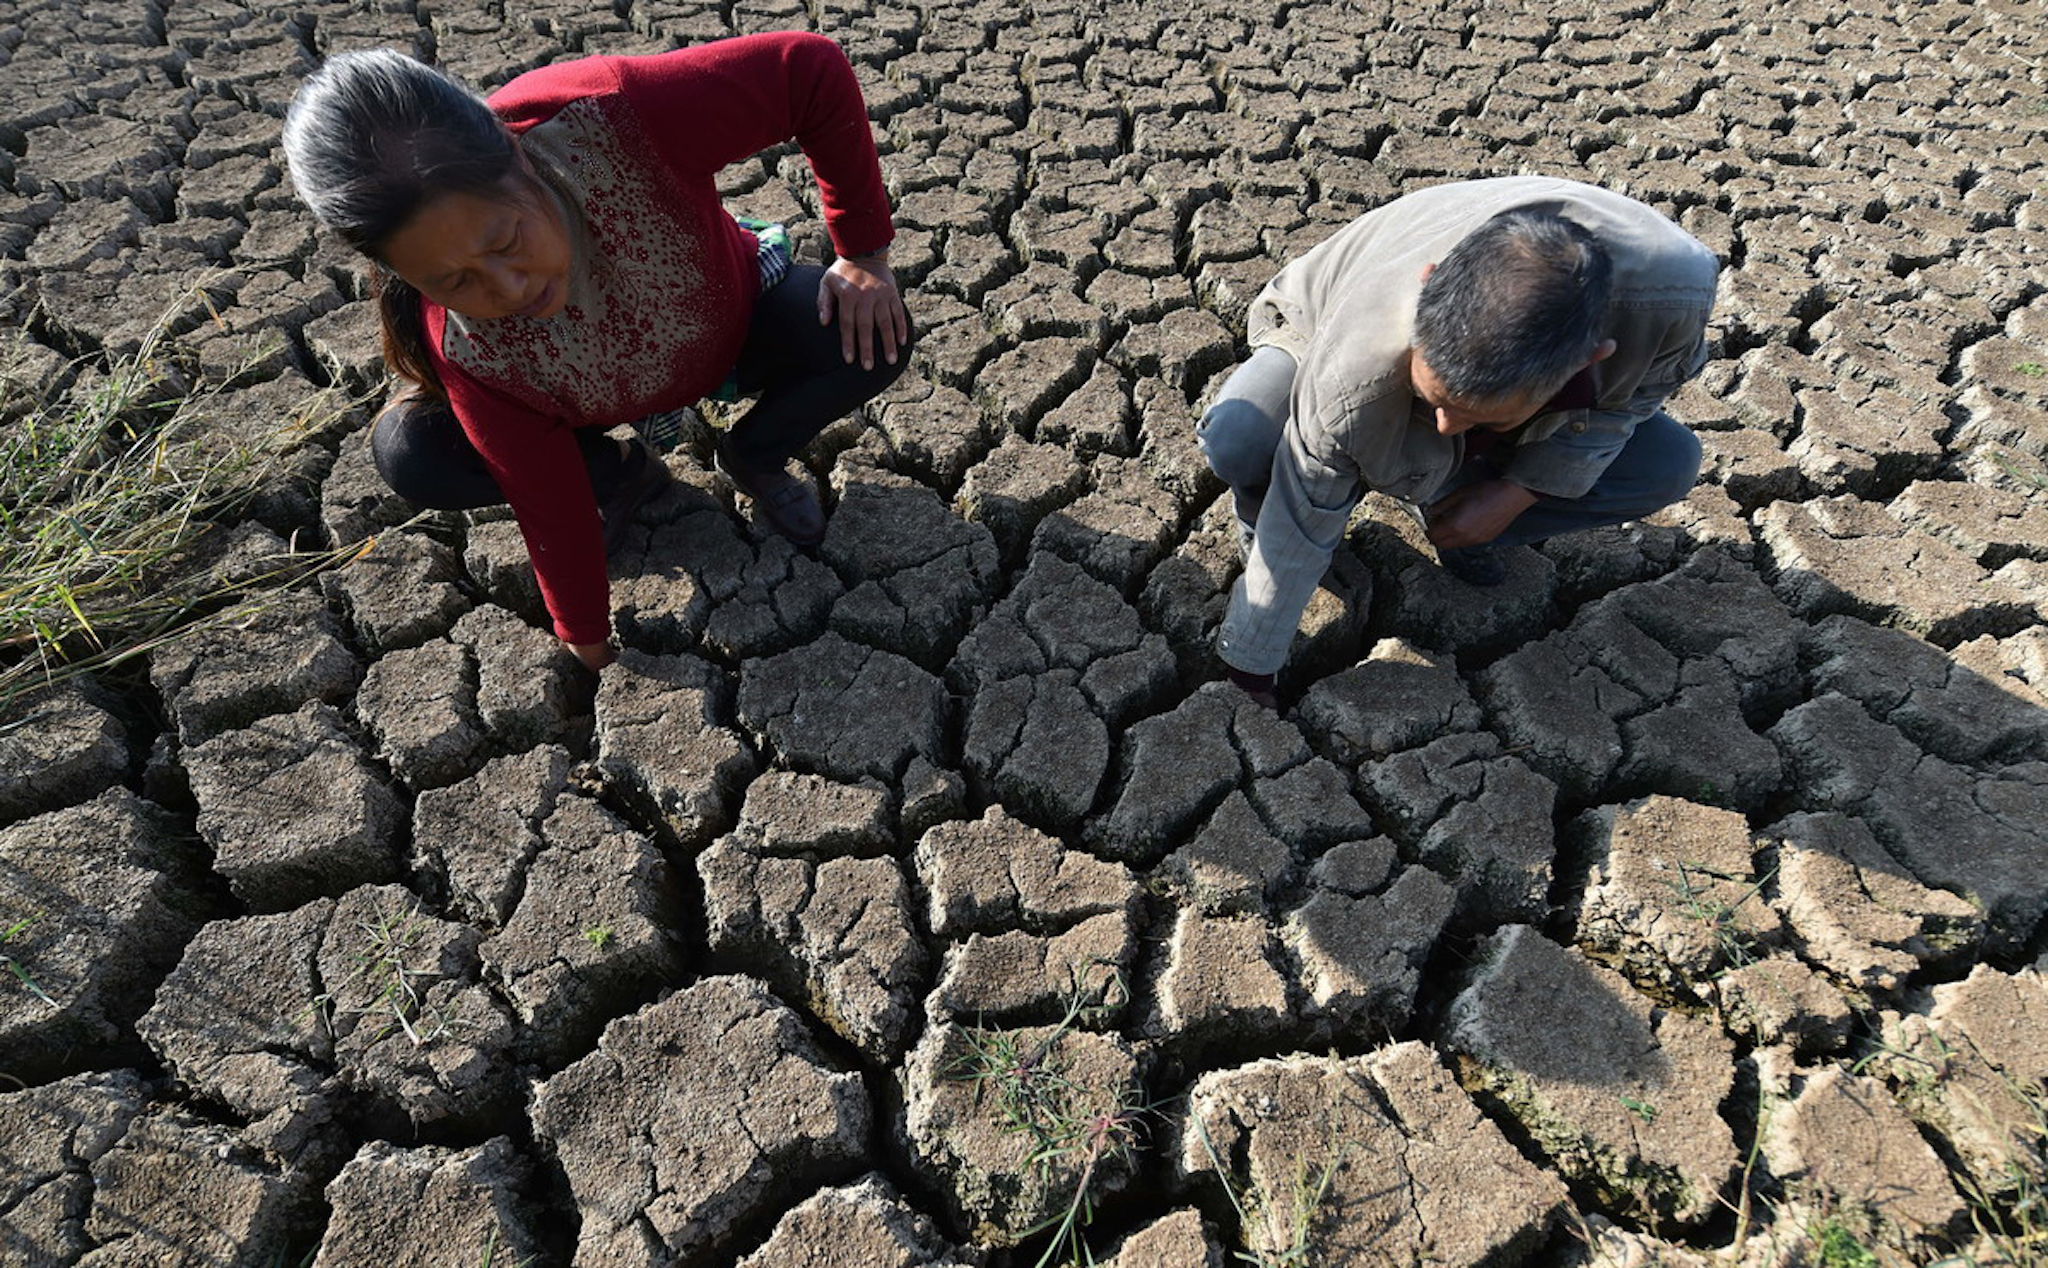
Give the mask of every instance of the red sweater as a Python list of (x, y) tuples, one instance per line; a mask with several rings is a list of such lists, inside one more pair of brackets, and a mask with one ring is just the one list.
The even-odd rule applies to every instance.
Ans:
[(564, 206), (574, 252), (565, 310), (553, 318), (471, 321), (424, 301), (429, 348), (457, 418), (514, 509), (558, 636), (573, 643), (602, 642), (610, 633), (609, 597), (599, 513), (571, 428), (608, 427), (697, 401), (720, 385), (740, 354), (758, 290), (757, 243), (722, 207), (714, 181), (720, 168), (793, 137), (801, 144), (819, 183), (828, 231), (840, 255), (866, 254), (888, 244), (894, 233), (860, 87), (842, 51), (824, 36), (793, 32), (744, 37), (653, 56), (586, 58), (522, 74), (488, 99)]

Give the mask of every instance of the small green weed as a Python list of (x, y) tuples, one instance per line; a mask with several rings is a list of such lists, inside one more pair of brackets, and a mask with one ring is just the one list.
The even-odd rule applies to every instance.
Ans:
[(1872, 1250), (1846, 1225), (1837, 1218), (1829, 1216), (1810, 1230), (1817, 1268), (1878, 1268), (1879, 1260)]
[(1314, 1262), (1315, 1238), (1320, 1214), (1349, 1147), (1333, 1147), (1324, 1162), (1312, 1168), (1305, 1156), (1296, 1159), (1296, 1169), (1287, 1193), (1275, 1195), (1263, 1186), (1251, 1194), (1240, 1194), (1213, 1145), (1199, 1115), (1190, 1106), (1189, 1117), (1226, 1196), (1237, 1216), (1244, 1240), (1250, 1244), (1255, 1219), (1264, 1223), (1268, 1239), (1277, 1249), (1253, 1248), (1234, 1252), (1235, 1258), (1258, 1268), (1309, 1268)]
[(2014, 368), (2017, 373), (2032, 378), (2039, 378), (2048, 375), (2048, 365), (2033, 361), (2022, 361), (2015, 364)]
[(1654, 1124), (1659, 1114), (1659, 1110), (1655, 1104), (1622, 1094), (1618, 1099), (1622, 1107), (1646, 1124)]
[[(380, 911), (376, 919), (356, 922), (365, 938), (362, 947), (349, 953), (355, 966), (340, 985), (345, 986), (360, 982), (372, 993), (369, 1003), (355, 1010), (355, 1016), (382, 1019), (374, 1040), (380, 1040), (395, 1031), (402, 1031), (415, 1048), (432, 1043), (454, 1028), (454, 1021), (429, 1003), (421, 983), (441, 976), (438, 972), (410, 968), (406, 957), (417, 948), (425, 929), (421, 922), (418, 904), (402, 915)], [(316, 996), (313, 1006), (332, 1033), (340, 1005), (334, 990)]]
[[(1144, 1116), (1151, 1111), (1136, 1087), (1118, 1088), (1111, 1097), (1072, 1081), (1059, 1059), (1059, 1042), (1082, 1024), (1105, 1015), (1129, 998), (1122, 974), (1115, 965), (1098, 960), (1073, 974), (1063, 1017), (1043, 1035), (1021, 1043), (1017, 1032), (976, 1028), (964, 1031), (970, 1050), (947, 1068), (945, 1077), (974, 1083), (978, 1090), (992, 1093), (1005, 1130), (1028, 1137), (1031, 1145), (1025, 1164), (1045, 1174), (1059, 1160), (1080, 1159), (1071, 1199), (1060, 1213), (1026, 1231), (1028, 1237), (1051, 1231), (1053, 1236), (1034, 1267), (1045, 1268), (1056, 1262), (1095, 1264), (1082, 1233), (1095, 1216), (1093, 1182), (1099, 1168), (1114, 1157), (1127, 1159), (1136, 1147)], [(1088, 985), (1089, 969), (1107, 969), (1098, 985)]]
[[(61, 1007), (40, 986), (18, 959), (0, 950), (0, 964), (30, 993), (45, 1004), (53, 1008)], [(40, 919), (40, 913), (22, 918), (0, 933), (0, 949), (8, 946), (20, 937)]]
[(597, 924), (584, 927), (581, 932), (581, 937), (594, 948), (601, 951), (605, 949), (615, 937), (609, 925)]
[(1732, 902), (1715, 897), (1713, 881), (1741, 883), (1745, 877), (1718, 871), (1698, 863), (1679, 861), (1677, 865), (1678, 878), (1670, 883), (1680, 896), (1680, 913), (1707, 926), (1723, 965), (1739, 969), (1756, 961), (1749, 935), (1735, 923), (1743, 906), (1759, 895), (1775, 874), (1775, 867), (1757, 878)]

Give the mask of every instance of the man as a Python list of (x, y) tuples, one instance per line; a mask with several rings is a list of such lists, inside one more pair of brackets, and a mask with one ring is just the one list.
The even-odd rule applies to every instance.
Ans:
[(1302, 612), (1365, 488), (1398, 498), (1422, 522), (1444, 568), (1470, 585), (1494, 585), (1504, 579), (1502, 548), (1641, 517), (1686, 496), (1697, 476), (1701, 449), (1692, 434), (1660, 411), (1665, 398), (1701, 370), (1718, 265), (1706, 247), (1642, 203), (1588, 185), (1540, 176), (1452, 183), (1407, 195), (1356, 220), (1279, 273), (1251, 305), (1248, 326), (1254, 355), (1234, 372), (1197, 427), (1205, 457), (1232, 490), (1247, 557), (1217, 643), (1232, 679), (1267, 703)]

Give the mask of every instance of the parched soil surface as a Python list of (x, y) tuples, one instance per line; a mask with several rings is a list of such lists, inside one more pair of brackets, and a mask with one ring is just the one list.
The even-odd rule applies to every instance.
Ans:
[[(2048, 889), (2048, 22), (2027, 0), (1228, 5), (1214, 0), (930, 3), (19, 0), (0, 14), (0, 369), (46, 389), (85, 392), (167, 312), (188, 372), (235, 383), (233, 428), (258, 434), (316, 389), (363, 395), (219, 541), (223, 577), (280, 552), (379, 536), (373, 551), (239, 626), (155, 653), (144, 673), (49, 694), (0, 743), (0, 1263), (36, 1265), (991, 1265), (1036, 1263), (1067, 1212), (1096, 1261), (1136, 1265), (1907, 1262), (2041, 1259)], [(674, 490), (648, 509), (614, 567), (622, 660), (593, 681), (546, 635), (515, 526), (495, 516), (407, 518), (369, 465), (366, 420), (383, 388), (358, 266), (298, 208), (276, 152), (283, 107), (325, 54), (395, 44), (489, 86), (548, 62), (793, 26), (841, 40), (868, 90), (921, 342), (900, 386), (806, 455), (835, 513), (816, 557), (791, 552), (708, 469), (710, 426), (685, 416)], [(1364, 210), (1431, 182), (1527, 170), (1602, 182), (1662, 207), (1726, 262), (1710, 367), (1671, 404), (1709, 455), (1696, 493), (1651, 522), (1514, 551), (1508, 584), (1482, 593), (1445, 578), (1402, 515), (1369, 498), (1305, 618), (1276, 715), (1220, 680), (1208, 646), (1239, 560), (1227, 510), (1191, 439), (1197, 408), (1242, 354), (1245, 304), (1276, 267)], [(787, 148), (729, 170), (729, 203), (824, 245), (802, 156)]]

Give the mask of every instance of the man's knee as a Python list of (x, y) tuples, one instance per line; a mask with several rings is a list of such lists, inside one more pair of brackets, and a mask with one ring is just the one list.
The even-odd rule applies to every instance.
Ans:
[(1669, 505), (1687, 498), (1695, 485), (1703, 464), (1703, 450), (1697, 436), (1688, 428), (1660, 412), (1645, 424), (1656, 427), (1654, 461), (1651, 467), (1657, 481), (1654, 495), (1659, 506)]
[(1197, 441), (1211, 469), (1232, 488), (1262, 487), (1269, 481), (1280, 428), (1257, 405), (1241, 398), (1224, 397), (1210, 406), (1197, 425)]

